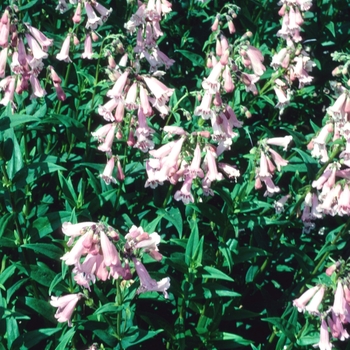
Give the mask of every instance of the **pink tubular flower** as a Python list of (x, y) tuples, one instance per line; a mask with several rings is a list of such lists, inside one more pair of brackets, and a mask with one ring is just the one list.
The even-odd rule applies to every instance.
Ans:
[(276, 165), (279, 172), (281, 170), (281, 166), (286, 166), (289, 162), (281, 157), (280, 154), (275, 151), (271, 148), (268, 148), (268, 150), (270, 153), (272, 157), (272, 158)]
[(170, 278), (168, 277), (164, 278), (158, 282), (156, 280), (152, 279), (145, 267), (140, 261), (135, 258), (133, 258), (133, 263), (134, 261), (135, 268), (140, 280), (140, 286), (137, 292), (139, 293), (143, 293), (149, 291), (153, 291), (162, 292), (164, 296), (164, 298), (168, 298), (168, 295), (167, 290), (170, 286)]
[(88, 29), (90, 28), (93, 30), (97, 29), (100, 24), (101, 26), (102, 22), (101, 18), (98, 17), (94, 11), (91, 5), (88, 1), (85, 1), (84, 3), (87, 16), (88, 16), (88, 20), (86, 24), (86, 28)]
[(112, 8), (109, 9), (109, 10), (103, 6), (95, 0), (93, 0), (91, 3), (94, 8), (102, 17), (102, 21), (105, 22), (108, 18), (110, 15), (112, 11)]
[(340, 280), (338, 280), (337, 287), (334, 297), (334, 301), (333, 305), (332, 310), (336, 316), (343, 315), (345, 314), (345, 310), (344, 306), (346, 301), (345, 300), (344, 295), (343, 288), (342, 284)]
[(187, 174), (191, 177), (196, 178), (197, 176), (201, 178), (205, 177), (204, 176), (203, 170), (200, 168), (201, 156), (201, 152), (199, 144), (197, 143), (194, 151), (194, 155), (191, 164), (185, 174)]
[(53, 306), (58, 308), (55, 314), (55, 318), (56, 318), (58, 322), (68, 322), (68, 326), (72, 326), (71, 320), (72, 314), (75, 308), (78, 301), (84, 296), (81, 292), (77, 294), (70, 294), (60, 297), (56, 297), (52, 296), (51, 299), (50, 304)]
[(123, 90), (126, 84), (129, 72), (127, 69), (117, 80), (112, 89), (108, 90), (106, 95), (108, 96), (106, 97), (113, 97), (116, 99), (121, 99)]
[(208, 77), (203, 80), (202, 85), (203, 89), (208, 91), (210, 94), (214, 94), (219, 91), (220, 87), (219, 78), (221, 75), (223, 66), (219, 61), (214, 67)]
[(25, 34), (28, 44), (32, 52), (33, 57), (34, 59), (39, 61), (48, 57), (48, 54), (42, 50), (36, 40), (29, 34)]
[(81, 2), (79, 1), (73, 17), (72, 20), (75, 24), (79, 24), (81, 21)]
[(43, 51), (47, 51), (49, 47), (53, 45), (53, 39), (50, 39), (45, 36), (42, 32), (37, 29), (38, 28), (33, 27), (27, 23), (25, 23), (26, 26), (30, 33), (34, 38), (40, 45)]
[(191, 201), (192, 203), (194, 202), (194, 198), (191, 192), (191, 188), (193, 180), (193, 177), (191, 176), (187, 176), (181, 189), (175, 192), (174, 199), (177, 201), (183, 200), (181, 201), (185, 204), (189, 204)]
[(222, 174), (218, 172), (216, 162), (215, 156), (213, 152), (209, 149), (207, 149), (207, 150), (205, 158), (207, 165), (208, 170), (206, 176), (209, 180), (210, 182), (215, 181), (215, 180), (220, 181), (223, 179), (223, 175)]
[(249, 45), (246, 51), (247, 56), (248, 56), (251, 63), (252, 67), (253, 70), (256, 75), (260, 76), (264, 73), (266, 69), (264, 65), (262, 63), (264, 60), (263, 55), (262, 57), (261, 51), (254, 47), (250, 45)]
[(115, 136), (115, 132), (116, 126), (117, 125), (113, 124), (112, 125), (106, 136), (105, 140), (102, 144), (98, 146), (98, 149), (103, 152), (110, 153)]
[(143, 77), (144, 80), (148, 87), (155, 97), (156, 99), (154, 106), (158, 105), (159, 106), (163, 106), (167, 102), (168, 102), (170, 96), (173, 94), (174, 90), (169, 88), (162, 83), (160, 81), (153, 77)]
[(284, 152), (287, 148), (289, 144), (292, 140), (293, 139), (291, 135), (283, 137), (270, 138), (266, 140), (266, 143), (270, 145), (274, 145), (283, 147)]
[(8, 82), (5, 88), (4, 89), (4, 95), (2, 99), (0, 100), (0, 104), (4, 105), (5, 106), (9, 103), (11, 103), (13, 108), (15, 108), (13, 101), (15, 89), (15, 84), (16, 80), (12, 75), (10, 78), (9, 76)]
[(321, 350), (331, 350), (332, 346), (332, 345), (329, 340), (329, 336), (328, 327), (326, 322), (323, 318), (322, 320), (320, 332), (320, 342), (312, 346), (315, 347), (319, 347), (320, 349)]
[(102, 174), (99, 175), (99, 177), (101, 177), (108, 186), (111, 182), (115, 183), (117, 182), (115, 178), (112, 176), (115, 165), (115, 161), (114, 157), (111, 157), (109, 161), (108, 161)]
[(109, 239), (106, 234), (102, 229), (100, 232), (100, 242), (105, 264), (107, 266), (118, 266), (120, 265), (120, 261), (118, 252), (115, 246)]
[(318, 315), (320, 314), (318, 310), (323, 298), (325, 290), (325, 286), (321, 286), (314, 296), (310, 302), (305, 308), (309, 313)]
[(92, 46), (92, 42), (91, 35), (88, 33), (86, 36), (84, 43), (84, 51), (81, 57), (87, 59), (92, 59), (93, 55)]
[(75, 238), (82, 235), (86, 232), (86, 229), (96, 225), (94, 222), (86, 222), (75, 224), (73, 224), (69, 222), (64, 222), (62, 225), (62, 231), (65, 235), (70, 237), (69, 241), (67, 243), (68, 246), (71, 246)]
[(213, 32), (217, 30), (219, 25), (220, 15), (221, 14), (217, 14), (213, 23), (211, 27), (211, 29)]
[(46, 91), (42, 88), (38, 79), (34, 74), (31, 74), (29, 79), (32, 87), (32, 93), (31, 98), (38, 98), (42, 97), (46, 95)]
[(343, 326), (339, 317), (334, 314), (334, 312), (332, 312), (331, 315), (331, 317), (327, 317), (328, 324), (331, 331), (333, 337), (336, 338), (340, 339), (342, 341), (350, 337), (347, 331)]
[(3, 78), (5, 76), (5, 72), (7, 60), (8, 54), (8, 49), (7, 47), (3, 49), (2, 48), (0, 55), (0, 78)]
[(200, 105), (196, 107), (194, 111), (194, 115), (201, 116), (202, 118), (206, 120), (210, 118), (215, 116), (215, 113), (211, 110), (211, 106), (212, 102), (213, 94), (209, 93), (210, 92), (205, 92)]
[(71, 60), (69, 56), (70, 42), (71, 36), (72, 35), (68, 34), (62, 45), (61, 51), (56, 56), (57, 59), (63, 61), (67, 62), (71, 62)]
[(305, 310), (306, 306), (306, 305), (319, 289), (321, 287), (317, 286), (315, 286), (309, 289), (305, 292), (297, 299), (293, 300), (293, 306), (297, 307), (297, 308), (299, 312), (303, 312)]

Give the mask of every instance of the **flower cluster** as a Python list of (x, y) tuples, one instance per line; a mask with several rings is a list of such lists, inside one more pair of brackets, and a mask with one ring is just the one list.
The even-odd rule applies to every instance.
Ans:
[[(321, 304), (327, 299), (325, 296), (328, 291), (326, 286), (322, 285), (318, 285), (311, 288), (306, 291), (297, 299), (293, 300), (293, 305), (297, 308), (299, 312), (303, 312), (307, 311), (308, 313), (321, 318), (320, 341), (314, 346), (319, 346), (320, 349), (331, 349), (332, 346), (330, 342), (329, 329), (333, 338), (343, 341), (349, 338), (349, 335), (345, 327), (350, 321), (350, 298), (349, 281), (346, 279), (338, 279), (336, 286), (334, 291), (329, 291), (334, 296), (333, 305), (329, 307)], [(340, 263), (336, 263), (327, 268), (326, 273), (330, 277), (340, 267)]]
[[(112, 8), (108, 9), (95, 0), (70, 0), (71, 4), (75, 7), (74, 15), (72, 18), (73, 23), (76, 25), (72, 33), (69, 33), (63, 43), (60, 51), (56, 56), (57, 59), (62, 61), (69, 62), (71, 61), (69, 55), (71, 40), (73, 39), (74, 44), (76, 47), (79, 43), (77, 32), (79, 28), (79, 25), (82, 21), (82, 8), (85, 8), (86, 17), (84, 47), (84, 51), (80, 57), (87, 59), (92, 59), (94, 55), (92, 48), (92, 41), (97, 41), (99, 38), (95, 31), (104, 23), (106, 22), (112, 12)], [(59, 0), (59, 4), (56, 9), (63, 13), (68, 10), (68, 6), (65, 0)]]
[(281, 0), (278, 5), (282, 5), (278, 13), (282, 18), (282, 28), (277, 32), (277, 36), (285, 40), (285, 43), (272, 58), (271, 66), (276, 70), (280, 70), (279, 78), (275, 79), (274, 90), (278, 101), (276, 108), (280, 108), (280, 114), (282, 114), (285, 107), (289, 105), (292, 94), (291, 86), (294, 81), (298, 80), (299, 84), (298, 88), (300, 89), (306, 85), (311, 83), (313, 78), (308, 74), (316, 64), (311, 61), (309, 56), (299, 43), (303, 40), (300, 34), (301, 27), (304, 22), (302, 13), (310, 9), (312, 1)]
[(257, 156), (260, 152), (259, 162), (259, 166), (255, 167), (255, 189), (259, 189), (262, 188), (262, 183), (265, 183), (266, 189), (264, 196), (272, 196), (276, 193), (280, 193), (280, 188), (273, 183), (272, 177), (276, 170), (281, 171), (281, 167), (288, 165), (288, 160), (283, 159), (281, 155), (269, 146), (270, 145), (282, 146), (285, 151), (292, 140), (292, 136), (286, 136), (284, 137), (280, 137), (264, 139), (260, 141), (259, 146), (259, 150), (256, 150)]
[[(155, 232), (149, 234), (140, 227), (132, 226), (125, 238), (126, 242), (122, 248), (119, 239), (119, 234), (111, 227), (102, 223), (86, 222), (75, 224), (68, 222), (64, 222), (62, 229), (63, 233), (70, 238), (66, 244), (73, 248), (61, 258), (68, 266), (74, 265), (73, 273), (75, 282), (90, 291), (90, 283), (94, 284), (97, 278), (102, 281), (106, 281), (110, 278), (117, 279), (130, 280), (132, 275), (129, 263), (132, 259), (136, 271), (140, 280), (140, 286), (138, 293), (150, 291), (158, 291), (163, 293), (166, 298), (168, 297), (167, 289), (171, 286), (169, 277), (164, 278), (158, 282), (151, 278), (145, 267), (138, 258), (141, 252), (148, 254), (153, 258), (159, 262), (163, 256), (159, 253), (158, 246), (160, 242), (160, 236)], [(58, 307), (55, 318), (60, 322), (68, 322), (70, 325), (70, 318), (77, 302), (82, 297), (82, 293), (68, 295), (58, 298), (52, 297), (51, 305)], [(120, 247), (119, 252), (115, 244), (116, 242)]]
[[(48, 48), (53, 45), (53, 40), (46, 37), (41, 31), (27, 23), (20, 23), (15, 12), (19, 10), (15, 7), (7, 7), (1, 17), (0, 22), (0, 46), (2, 49), (0, 53), (0, 78), (4, 78), (0, 82), (0, 91), (5, 92), (0, 102), (3, 105), (11, 104), (15, 109), (14, 98), (14, 93), (21, 94), (31, 86), (32, 93), (31, 98), (39, 98), (46, 95), (46, 90), (40, 85), (39, 76), (44, 67), (43, 60), (48, 57)], [(65, 96), (60, 86), (61, 80), (54, 71), (52, 67), (50, 67), (52, 79), (59, 99), (64, 100)], [(6, 69), (8, 58), (10, 58), (10, 68), (11, 74), (6, 75)]]

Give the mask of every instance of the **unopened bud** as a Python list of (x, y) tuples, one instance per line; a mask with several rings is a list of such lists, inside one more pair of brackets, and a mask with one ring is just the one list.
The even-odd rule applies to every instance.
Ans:
[(97, 34), (95, 33), (97, 32), (92, 31), (91, 34), (92, 40), (95, 42), (99, 40), (99, 38)]
[(343, 66), (341, 66), (343, 65), (339, 66), (334, 69), (333, 68), (332, 75), (333, 76), (338, 76), (342, 74), (342, 72)]

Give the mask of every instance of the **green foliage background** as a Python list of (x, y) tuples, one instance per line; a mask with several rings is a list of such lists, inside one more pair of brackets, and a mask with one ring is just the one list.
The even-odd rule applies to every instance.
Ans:
[[(302, 233), (301, 204), (307, 190), (320, 168), (305, 147), (320, 126), (326, 109), (335, 99), (329, 85), (335, 65), (330, 56), (335, 50), (347, 51), (350, 31), (349, 1), (316, 1), (306, 15), (303, 35), (304, 43), (317, 66), (312, 73), (314, 83), (296, 92), (290, 105), (281, 117), (274, 106), (276, 102), (269, 80), (273, 71), (269, 64), (279, 44), (276, 34), (280, 26), (277, 1), (235, 1), (241, 9), (234, 23), (239, 37), (249, 30), (254, 34), (251, 43), (263, 52), (267, 69), (259, 83), (261, 94), (254, 96), (240, 86), (225, 98), (245, 123), (225, 160), (240, 169), (241, 175), (237, 182), (225, 180), (213, 186), (215, 196), (186, 206), (172, 198), (177, 187), (166, 185), (155, 189), (145, 188), (144, 153), (126, 146), (124, 139), (117, 143), (116, 149), (121, 158), (126, 177), (125, 181), (109, 187), (96, 176), (104, 170), (105, 158), (90, 135), (103, 122), (97, 111), (111, 85), (104, 71), (108, 61), (102, 55), (90, 62), (80, 59), (83, 45), (73, 48), (72, 63), (67, 64), (53, 58), (71, 27), (72, 10), (60, 15), (55, 9), (56, 1), (34, 1), (18, 2), (18, 19), (31, 23), (55, 41), (48, 60), (62, 78), (67, 100), (61, 103), (49, 86), (49, 79), (43, 72), (40, 77), (49, 92), (45, 98), (30, 100), (27, 92), (16, 96), (17, 111), (13, 112), (9, 106), (0, 108), (0, 162), (2, 173), (0, 188), (0, 349), (86, 349), (94, 342), (105, 349), (131, 349), (156, 347), (160, 349), (229, 349), (250, 347), (256, 349), (309, 348), (319, 340), (319, 320), (311, 316), (302, 317), (291, 304), (305, 286), (321, 282), (331, 285), (332, 281), (323, 273), (331, 255), (335, 259), (349, 257), (348, 219), (344, 217), (327, 217), (316, 222), (316, 228), (309, 234)], [(148, 232), (158, 231), (162, 238), (160, 250), (164, 257), (161, 263), (143, 260), (152, 276), (157, 279), (167, 276), (171, 278), (170, 299), (156, 293), (136, 294), (137, 281), (127, 289), (118, 282), (103, 283), (97, 280), (85, 303), (79, 305), (75, 313), (73, 328), (55, 322), (53, 309), (49, 303), (50, 296), (78, 292), (70, 271), (60, 259), (67, 248), (61, 229), (62, 222), (105, 221), (125, 234), (134, 223)], [(174, 0), (171, 12), (162, 23), (164, 35), (159, 41), (160, 48), (176, 62), (165, 76), (164, 83), (175, 89), (171, 102), (172, 111), (166, 123), (180, 125), (191, 132), (198, 129), (199, 118), (192, 115), (196, 104), (195, 94), (185, 94), (200, 90), (202, 81), (209, 71), (205, 66), (206, 56), (216, 46), (210, 28), (215, 16), (226, 3), (222, 1), (211, 0), (206, 3)], [(273, 199), (254, 189), (253, 154), (249, 152), (261, 138), (289, 135), (293, 136), (293, 147), (283, 155), (290, 162), (277, 177), (282, 193), (291, 195), (283, 213), (275, 214)], [(134, 4), (106, 0), (103, 5), (114, 8), (110, 18), (98, 31), (102, 39), (92, 45), (98, 54), (106, 35), (124, 33), (123, 26), (133, 12)], [(155, 142), (161, 144), (164, 121), (155, 115), (150, 121), (156, 131)], [(246, 120), (239, 106), (246, 106), (254, 116)], [(348, 349), (348, 342), (334, 342), (335, 349)], [(123, 37), (125, 47), (132, 46), (132, 36)], [(0, 13), (10, 4), (3, 1), (0, 5)], [(191, 118), (187, 119), (182, 110), (189, 111)], [(324, 235), (318, 234), (324, 226)]]

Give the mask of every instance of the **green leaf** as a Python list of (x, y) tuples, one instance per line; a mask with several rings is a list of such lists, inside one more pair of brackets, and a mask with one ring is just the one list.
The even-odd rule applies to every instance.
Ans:
[(335, 27), (333, 22), (329, 22), (328, 24), (327, 22), (326, 28), (329, 29), (329, 30), (333, 36), (334, 37), (336, 37), (335, 31)]
[(97, 314), (112, 313), (116, 314), (122, 310), (123, 310), (123, 306), (118, 306), (114, 303), (107, 303), (109, 304), (105, 304), (98, 308), (94, 313), (94, 314), (99, 315)]
[(159, 329), (155, 331), (147, 331), (134, 326), (130, 329), (129, 330), (127, 334), (122, 340), (122, 347), (126, 349), (133, 345), (139, 344), (146, 341), (147, 340), (152, 338), (164, 331), (161, 329)]
[(215, 346), (218, 348), (221, 348), (221, 346), (228, 346), (228, 344), (224, 345), (225, 343), (229, 343), (229, 346), (230, 349), (239, 348), (243, 345), (247, 346), (254, 342), (250, 340), (248, 340), (238, 335), (232, 333), (224, 332), (216, 332), (211, 335), (210, 342)]
[(19, 145), (13, 129), (9, 128), (3, 132), (4, 143), (3, 147), (5, 147), (3, 151), (5, 159), (8, 159), (8, 162), (6, 168), (9, 179), (14, 181), (15, 174), (19, 172), (22, 169), (23, 165), (22, 152)]
[[(0, 237), (2, 237), (4, 233), (8, 226), (9, 226), (13, 225), (15, 216), (14, 213), (5, 213), (0, 219)], [(12, 227), (13, 229), (13, 226)]]
[(51, 282), (55, 277), (57, 275), (44, 264), (38, 261), (38, 265), (30, 265), (29, 268), (29, 276), (38, 283), (44, 286), (49, 287), (51, 283)]
[(13, 343), (19, 336), (19, 330), (17, 322), (15, 318), (13, 317), (10, 317), (6, 318), (6, 329), (7, 345), (8, 349), (11, 349)]
[(193, 52), (186, 50), (177, 50), (174, 52), (178, 52), (181, 53), (181, 54), (192, 62), (193, 66), (198, 66), (203, 67), (204, 65), (204, 61), (203, 57)]
[(310, 178), (313, 178), (316, 173), (317, 173), (318, 167), (318, 162), (308, 154), (305, 152), (297, 148), (293, 148), (293, 150), (297, 152), (302, 158), (306, 165), (308, 174)]
[(59, 328), (43, 328), (37, 330), (28, 332), (20, 335), (16, 340), (13, 345), (14, 349), (31, 349), (43, 340), (62, 330)]
[(199, 235), (198, 224), (197, 222), (192, 220), (190, 223), (191, 229), (191, 233), (189, 238), (187, 242), (185, 256), (185, 261), (188, 266), (192, 266), (192, 261), (195, 251), (196, 251), (199, 240)]
[(57, 165), (53, 163), (45, 162), (39, 162), (37, 163), (33, 163), (28, 165), (24, 167), (19, 171), (16, 174), (13, 179), (13, 183), (17, 189), (23, 188), (26, 184), (30, 184), (44, 175), (57, 171), (62, 170), (60, 171), (67, 170), (61, 166)]
[(48, 301), (38, 299), (30, 297), (25, 297), (26, 305), (41, 315), (46, 319), (53, 323), (57, 323), (54, 317), (54, 313), (55, 311)]
[(157, 215), (161, 215), (164, 219), (168, 220), (176, 229), (178, 231), (180, 239), (182, 237), (183, 227), (183, 221), (181, 213), (179, 209), (174, 207), (173, 207), (168, 210), (162, 209), (157, 210)]
[(217, 269), (214, 267), (205, 266), (200, 270), (204, 270), (202, 276), (202, 278), (211, 278), (225, 280), (233, 282), (234, 280), (230, 277), (221, 271)]
[(76, 328), (74, 327), (70, 329), (62, 336), (61, 336), (59, 345), (54, 349), (56, 350), (65, 350), (67, 349), (67, 345), (71, 340), (76, 332)]
[(30, 249), (36, 252), (44, 255), (47, 256), (52, 259), (58, 260), (63, 256), (64, 252), (59, 248), (52, 243), (51, 244), (41, 243), (36, 243), (32, 244), (25, 244), (21, 246), (23, 248)]

